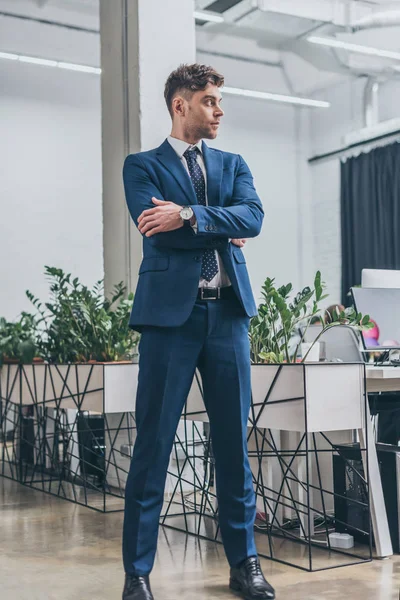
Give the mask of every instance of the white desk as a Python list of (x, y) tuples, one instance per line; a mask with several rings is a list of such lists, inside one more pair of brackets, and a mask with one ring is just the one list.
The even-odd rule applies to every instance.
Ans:
[(397, 367), (393, 366), (381, 366), (367, 365), (366, 369), (367, 385), (367, 392), (375, 393), (380, 392), (400, 391), (400, 366)]

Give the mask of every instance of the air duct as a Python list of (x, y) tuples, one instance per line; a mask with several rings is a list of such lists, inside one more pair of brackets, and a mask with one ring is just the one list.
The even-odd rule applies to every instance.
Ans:
[(392, 138), (398, 140), (400, 132), (400, 119), (397, 118), (381, 122), (379, 120), (379, 107), (378, 103), (379, 83), (375, 78), (371, 77), (367, 81), (364, 92), (364, 127), (360, 130), (354, 131), (349, 133), (343, 137), (343, 145), (346, 150), (354, 146), (363, 145), (370, 143), (377, 144), (384, 140), (383, 144)]
[(368, 78), (365, 88), (364, 93), (364, 127), (373, 127), (379, 123), (379, 84), (377, 80), (373, 78)]
[(389, 11), (374, 13), (361, 19), (357, 22), (352, 24), (351, 27), (352, 32), (355, 32), (368, 29), (389, 27), (396, 26), (400, 26), (400, 10)]

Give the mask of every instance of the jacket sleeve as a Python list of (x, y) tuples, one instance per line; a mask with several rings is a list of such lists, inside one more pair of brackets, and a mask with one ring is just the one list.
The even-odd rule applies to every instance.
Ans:
[[(123, 180), (127, 205), (131, 216), (137, 228), (138, 226), (138, 218), (143, 211), (155, 207), (151, 199), (153, 196), (163, 201), (164, 199), (160, 191), (151, 179), (140, 156), (131, 154), (125, 160), (123, 171)], [(148, 238), (148, 241), (156, 247), (182, 249), (199, 249), (216, 248), (221, 244), (228, 241), (224, 234), (211, 238), (207, 236), (200, 236), (196, 234), (192, 227), (183, 227), (176, 230), (158, 233)]]
[(230, 238), (249, 238), (256, 237), (260, 232), (264, 214), (261, 202), (254, 187), (252, 175), (247, 165), (240, 155), (238, 165), (236, 172), (232, 196), (229, 206), (223, 207), (215, 207), (196, 205), (192, 206), (197, 222), (197, 231), (199, 235), (214, 236), (222, 236)]

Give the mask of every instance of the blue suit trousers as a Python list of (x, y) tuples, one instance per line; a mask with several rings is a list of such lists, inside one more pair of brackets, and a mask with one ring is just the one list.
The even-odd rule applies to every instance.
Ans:
[(139, 348), (139, 376), (136, 406), (137, 436), (126, 486), (123, 537), (123, 559), (126, 573), (139, 576), (149, 574), (153, 566), (156, 552), (159, 520), (163, 504), (166, 475), (177, 426), (197, 367), (201, 374), (206, 408), (209, 418), (215, 465), (220, 530), (229, 565), (235, 566), (249, 556), (257, 554), (254, 541), (255, 497), (247, 450), (247, 422), (251, 399), (250, 360), (248, 333), (249, 320), (233, 291), (226, 298), (213, 301), (196, 301), (189, 317), (183, 325), (176, 327), (145, 326), (143, 330)]

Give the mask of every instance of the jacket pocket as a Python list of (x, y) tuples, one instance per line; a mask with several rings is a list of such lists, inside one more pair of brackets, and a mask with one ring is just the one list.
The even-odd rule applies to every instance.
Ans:
[(246, 261), (245, 257), (242, 252), (241, 249), (236, 249), (238, 250), (233, 250), (233, 255), (237, 263), (246, 263)]
[(148, 257), (143, 259), (139, 270), (139, 274), (149, 271), (163, 271), (169, 269), (169, 257)]

